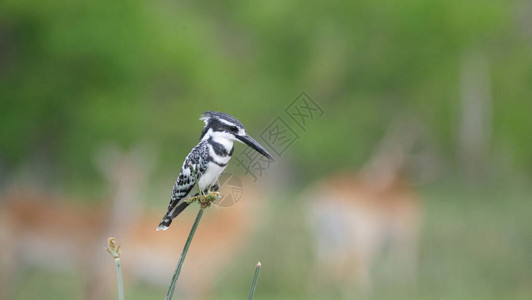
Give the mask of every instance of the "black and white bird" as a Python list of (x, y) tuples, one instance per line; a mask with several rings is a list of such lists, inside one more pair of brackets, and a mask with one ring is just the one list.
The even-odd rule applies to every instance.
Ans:
[(247, 133), (242, 123), (232, 116), (228, 114), (219, 112), (208, 111), (203, 113), (200, 119), (204, 121), (205, 125), (201, 134), (199, 144), (194, 147), (186, 158), (182, 166), (181, 171), (177, 179), (172, 192), (168, 210), (156, 230), (166, 230), (170, 225), (173, 219), (181, 213), (189, 204), (185, 200), (196, 194), (196, 177), (200, 189), (206, 192), (212, 187), (217, 188), (216, 183), (219, 177), (225, 169), (233, 153), (234, 148), (233, 141), (239, 141), (247, 145), (269, 159), (273, 159), (272, 155), (263, 147), (251, 137)]

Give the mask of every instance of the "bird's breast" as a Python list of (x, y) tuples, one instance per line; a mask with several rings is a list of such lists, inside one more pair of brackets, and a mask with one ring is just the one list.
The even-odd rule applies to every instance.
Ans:
[(215, 163), (211, 162), (208, 162), (206, 171), (199, 179), (199, 185), (202, 190), (203, 190), (214, 184), (218, 179), (218, 177), (222, 174), (225, 169), (225, 166), (222, 167)]

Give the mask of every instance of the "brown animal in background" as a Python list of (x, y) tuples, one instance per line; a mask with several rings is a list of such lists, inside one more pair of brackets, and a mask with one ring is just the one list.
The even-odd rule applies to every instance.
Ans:
[(412, 287), (415, 282), (418, 258), (418, 244), (422, 211), (418, 192), (405, 174), (411, 163), (409, 156), (415, 143), (420, 135), (416, 128), (406, 128), (402, 126), (392, 126), (367, 166), (359, 172), (333, 174), (319, 181), (303, 194), (305, 198), (310, 200), (308, 219), (311, 227), (316, 253), (316, 267), (317, 281), (329, 287), (334, 286), (341, 290), (345, 298), (352, 298), (354, 293), (367, 294), (371, 292), (373, 286), (371, 272), (377, 259), (382, 257), (383, 250), (388, 250), (390, 260), (393, 264), (389, 271), (395, 270), (394, 280)]
[(16, 275), (29, 266), (36, 266), (49, 270), (64, 272), (82, 272), (86, 276), (91, 273), (89, 262), (95, 248), (95, 244), (104, 232), (109, 216), (101, 207), (67, 203), (73, 199), (65, 199), (40, 191), (25, 190), (10, 190), (2, 196), (3, 206), (0, 213), (0, 243), (2, 247), (0, 257), (1, 295), (3, 299), (8, 299), (10, 294), (18, 284)]
[[(141, 209), (142, 188), (147, 180), (147, 160), (138, 153), (122, 154), (110, 149), (99, 156), (98, 162), (113, 190), (111, 199), (112, 207), (83, 205), (64, 198), (37, 191), (31, 192), (13, 189), (3, 195), (3, 206), (0, 213), (1, 272), (2, 290), (9, 295), (9, 287), (18, 283), (12, 281), (16, 272), (26, 265), (38, 265), (48, 270), (74, 270), (86, 284), (84, 299), (110, 299), (116, 292), (116, 276), (112, 258), (105, 251), (107, 237), (115, 236), (121, 245), (125, 289), (137, 280), (155, 284), (161, 287), (161, 297), (165, 292), (195, 216), (195, 211), (183, 215), (168, 232), (156, 232), (155, 228), (160, 220), (159, 211), (152, 213)], [(202, 298), (208, 294), (225, 267), (231, 263), (245, 246), (257, 222), (258, 216), (256, 208), (261, 199), (255, 186), (247, 181), (236, 184), (243, 186), (242, 195), (236, 195), (240, 201), (231, 207), (211, 207), (205, 214), (199, 226), (184, 265), (176, 291), (184, 294), (189, 299)], [(234, 187), (230, 184), (220, 184), (220, 192), (225, 196), (234, 193)]]
[(394, 181), (385, 186), (381, 186), (362, 178), (357, 174), (344, 173), (334, 175), (320, 182), (313, 197), (311, 217), (314, 229), (315, 245), (317, 252), (317, 274), (323, 275), (325, 281), (339, 285), (342, 289), (346, 289), (346, 296), (351, 295), (357, 291), (364, 293), (370, 292), (372, 285), (370, 273), (377, 257), (387, 244), (390, 248), (390, 252), (401, 265), (403, 274), (397, 274), (405, 278), (414, 279), (417, 262), (418, 242), (420, 215), (421, 211), (418, 196), (415, 190), (410, 188), (400, 180)]
[(107, 284), (97, 282), (106, 279), (105, 274), (98, 274), (97, 269), (107, 263), (108, 255), (103, 251), (106, 238), (113, 230), (123, 231), (138, 222), (143, 191), (152, 163), (142, 147), (137, 147), (128, 153), (122, 153), (114, 146), (102, 147), (97, 157), (97, 163), (111, 189), (110, 200), (103, 202), (110, 205), (88, 205), (74, 199), (69, 199), (45, 191), (13, 186), (2, 197), (2, 208), (0, 214), (0, 241), (3, 246), (1, 258), (3, 274), (3, 284), (9, 286), (3, 289), (3, 294), (9, 294), (9, 287), (18, 283), (12, 281), (16, 273), (26, 265), (37, 265), (50, 270), (66, 270), (77, 272), (86, 282), (85, 299), (100, 299), (112, 291)]

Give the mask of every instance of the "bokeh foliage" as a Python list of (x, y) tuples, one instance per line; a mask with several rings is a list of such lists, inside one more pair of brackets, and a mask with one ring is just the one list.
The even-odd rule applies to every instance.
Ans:
[(396, 0), (386, 1), (202, 1), (134, 1), (5, 0), (0, 5), (0, 158), (8, 171), (36, 156), (53, 166), (48, 173), (62, 180), (88, 180), (96, 175), (90, 158), (101, 143), (112, 140), (128, 146), (142, 139), (157, 144), (163, 168), (175, 169), (176, 159), (185, 155), (199, 135), (201, 124), (196, 118), (203, 110), (218, 110), (234, 114), (253, 132), (259, 132), (304, 89), (324, 108), (325, 114), (291, 150), (297, 164), (308, 170), (328, 170), (345, 166), (356, 166), (365, 160), (391, 118), (399, 111), (410, 111), (424, 122), (450, 164), (454, 164), (458, 111), (460, 62), (472, 51), (480, 53), (489, 59), (494, 108), (492, 155), (510, 152), (512, 169), (529, 172), (532, 168), (532, 147), (528, 115), (532, 108), (532, 39), (527, 29), (523, 1)]

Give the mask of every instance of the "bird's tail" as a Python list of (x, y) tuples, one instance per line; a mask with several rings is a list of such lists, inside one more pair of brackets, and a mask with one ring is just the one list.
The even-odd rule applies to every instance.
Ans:
[(165, 230), (169, 227), (172, 221), (172, 218), (170, 217), (171, 216), (165, 215), (160, 223), (157, 228), (156, 231)]
[(156, 231), (169, 229), (168, 228), (172, 222), (172, 220), (176, 217), (187, 207), (188, 207), (189, 203), (185, 202), (183, 202), (175, 207), (174, 209), (168, 211), (165, 215), (160, 223), (157, 228)]

